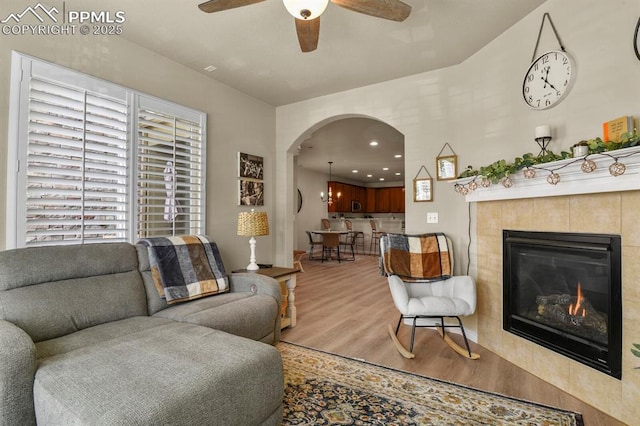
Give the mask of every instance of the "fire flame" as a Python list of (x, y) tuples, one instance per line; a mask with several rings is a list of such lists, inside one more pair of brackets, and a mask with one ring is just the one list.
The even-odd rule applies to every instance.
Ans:
[(584, 300), (584, 295), (583, 297), (580, 281), (578, 284), (577, 291), (576, 304), (569, 304), (569, 314), (573, 316), (577, 316), (580, 311), (581, 316), (584, 317), (586, 316), (586, 309), (581, 306)]

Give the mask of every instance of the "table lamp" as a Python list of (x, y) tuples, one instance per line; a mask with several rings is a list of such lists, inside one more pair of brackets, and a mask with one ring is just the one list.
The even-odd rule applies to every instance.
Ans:
[(256, 243), (255, 236), (262, 236), (269, 235), (269, 229), (267, 213), (265, 212), (257, 212), (253, 210), (249, 212), (239, 212), (238, 219), (237, 236), (250, 236), (250, 262), (246, 269), (250, 271), (254, 271), (259, 269), (259, 267), (256, 263), (255, 249)]

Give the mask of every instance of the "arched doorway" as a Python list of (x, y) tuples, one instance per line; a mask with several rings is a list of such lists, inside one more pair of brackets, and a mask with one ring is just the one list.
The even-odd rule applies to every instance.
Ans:
[[(344, 183), (350, 192), (356, 188), (403, 187), (405, 183), (404, 142), (404, 135), (392, 126), (374, 118), (362, 116), (335, 116), (311, 128), (292, 144), (294, 192), (293, 248), (304, 250), (309, 247), (305, 230), (318, 229), (322, 217), (345, 217), (357, 220), (369, 216), (386, 218), (386, 214), (367, 213), (366, 208), (359, 211), (353, 211), (351, 202), (338, 203), (340, 209), (328, 209), (327, 203), (320, 200), (320, 191), (327, 192), (326, 183), (329, 178), (329, 166), (327, 162), (332, 161), (332, 176), (334, 181)], [(355, 200), (365, 204), (367, 200), (361, 199), (355, 195), (344, 193), (343, 200)], [(298, 197), (301, 197), (302, 205), (298, 212)], [(403, 214), (393, 214), (399, 220), (403, 219)]]

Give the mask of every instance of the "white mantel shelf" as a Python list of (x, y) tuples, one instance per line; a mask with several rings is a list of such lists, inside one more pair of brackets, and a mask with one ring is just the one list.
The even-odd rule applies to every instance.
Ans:
[[(500, 200), (545, 197), (636, 190), (640, 190), (640, 146), (609, 151), (605, 154), (591, 154), (585, 157), (579, 157), (537, 165), (533, 167), (536, 171), (536, 176), (531, 179), (526, 179), (521, 171), (510, 176), (513, 182), (512, 188), (505, 188), (502, 183), (492, 184), (486, 188), (480, 185), (481, 177), (477, 177), (477, 189), (470, 191), (465, 197), (466, 202), (476, 202)], [(609, 171), (609, 166), (615, 162), (614, 158), (627, 167), (625, 173), (619, 176), (612, 176)], [(580, 169), (584, 158), (594, 161), (598, 167), (592, 173), (585, 173)], [(552, 170), (560, 175), (560, 181), (556, 186), (547, 182), (547, 178)], [(470, 177), (449, 181), (455, 184), (466, 185), (475, 179)]]

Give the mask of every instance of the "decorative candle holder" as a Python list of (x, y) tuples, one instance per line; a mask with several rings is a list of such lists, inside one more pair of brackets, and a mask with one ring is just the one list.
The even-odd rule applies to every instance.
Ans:
[(551, 135), (551, 131), (550, 126), (546, 125), (537, 126), (535, 130), (535, 139), (541, 149), (540, 154), (539, 152), (538, 157), (548, 154), (547, 147), (552, 138)]

